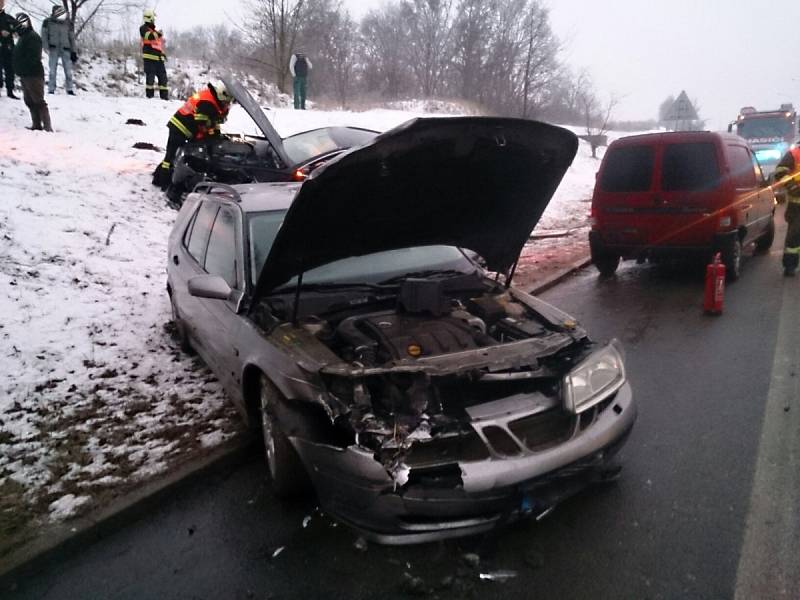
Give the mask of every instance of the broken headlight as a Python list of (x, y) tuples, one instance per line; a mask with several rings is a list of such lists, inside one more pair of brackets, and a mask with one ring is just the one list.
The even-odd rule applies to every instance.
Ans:
[(626, 382), (626, 377), (621, 348), (617, 340), (613, 340), (610, 344), (596, 352), (572, 369), (562, 382), (562, 390), (565, 406), (568, 411), (578, 414), (590, 408), (608, 397), (619, 389)]

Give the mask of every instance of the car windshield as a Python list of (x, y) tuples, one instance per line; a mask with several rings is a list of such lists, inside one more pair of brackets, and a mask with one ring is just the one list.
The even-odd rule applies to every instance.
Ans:
[[(453, 271), (465, 273), (473, 273), (477, 267), (460, 249), (452, 246), (435, 245), (392, 250), (338, 260), (305, 272), (303, 278), (303, 284), (363, 283), (374, 284), (410, 273), (425, 271)], [(255, 285), (285, 215), (286, 211), (257, 212), (248, 216), (248, 229), (251, 283)], [(297, 278), (293, 278), (282, 287), (290, 287), (297, 283)]]
[(766, 117), (764, 118), (758, 118), (746, 119), (738, 123), (737, 128), (737, 133), (741, 136), (748, 139), (759, 138), (785, 137), (793, 132), (793, 127), (791, 121), (787, 119), (778, 117)]
[(372, 140), (378, 133), (361, 129), (342, 127), (327, 127), (301, 133), (288, 137), (283, 140), (284, 149), (294, 164), (302, 163), (312, 158), (340, 149), (345, 149), (362, 145)]

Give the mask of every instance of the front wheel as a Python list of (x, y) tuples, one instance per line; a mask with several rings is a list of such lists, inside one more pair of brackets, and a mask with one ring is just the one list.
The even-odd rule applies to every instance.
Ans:
[(274, 494), (280, 498), (288, 498), (297, 495), (307, 489), (307, 476), (304, 468), (296, 451), (282, 429), (275, 414), (276, 407), (275, 403), (279, 401), (278, 393), (270, 381), (265, 376), (261, 375), (259, 388), (262, 431), (266, 460), (272, 482)]
[(736, 237), (727, 243), (722, 250), (721, 255), (722, 261), (726, 268), (726, 280), (730, 282), (735, 281), (739, 278), (741, 270), (742, 246), (741, 241)]

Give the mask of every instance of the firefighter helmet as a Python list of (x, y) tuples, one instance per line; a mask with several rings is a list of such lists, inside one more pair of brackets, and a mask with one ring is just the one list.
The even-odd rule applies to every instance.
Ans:
[(213, 91), (218, 101), (225, 103), (229, 103), (233, 101), (233, 97), (228, 90), (225, 84), (220, 80), (208, 83), (209, 88)]
[(16, 24), (18, 29), (27, 29), (31, 28), (31, 22), (30, 18), (26, 13), (20, 12), (15, 16)]
[(143, 13), (143, 18), (145, 23), (153, 23), (155, 20), (156, 15), (153, 9), (146, 9)]
[(66, 10), (63, 6), (55, 5), (52, 8), (51, 15), (52, 17), (57, 19), (65, 15), (66, 14)]

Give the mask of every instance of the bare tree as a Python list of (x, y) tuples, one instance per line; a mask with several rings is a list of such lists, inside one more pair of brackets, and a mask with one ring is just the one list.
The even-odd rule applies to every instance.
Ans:
[(409, 35), (408, 26), (399, 4), (388, 4), (381, 10), (373, 10), (362, 19), (361, 30), (363, 38), (364, 85), (367, 92), (379, 92), (388, 97), (397, 99), (409, 89), (409, 79), (407, 75), (407, 66), (410, 60), (407, 50)]
[(521, 115), (524, 119), (532, 115), (541, 104), (542, 94), (553, 81), (558, 73), (558, 64), (556, 57), (559, 47), (558, 43), (549, 25), (549, 17), (547, 9), (537, 1), (533, 0), (529, 3), (525, 20), (524, 42), (525, 46), (524, 55), (524, 64), (521, 75), (522, 83), (521, 97), (522, 101)]
[(63, 6), (67, 12), (66, 17), (76, 38), (99, 16), (106, 15), (119, 15), (131, 8), (141, 4), (133, 0), (58, 0), (54, 2), (47, 0), (18, 0), (14, 3), (19, 9), (35, 17), (42, 19), (49, 17), (53, 6), (59, 4)]
[(359, 41), (358, 27), (348, 13), (339, 12), (331, 25), (330, 34), (327, 40), (324, 57), (328, 62), (332, 78), (335, 95), (341, 106), (346, 107), (349, 94), (353, 82)]
[(457, 94), (463, 99), (474, 100), (479, 99), (483, 76), (486, 69), (487, 55), (484, 49), (490, 46), (492, 35), (492, 16), (496, 10), (496, 0), (461, 0), (456, 10), (457, 16), (454, 28), (453, 70), (456, 75), (454, 87)]
[(403, 5), (403, 12), (410, 25), (410, 38), (408, 42), (411, 58), (411, 68), (414, 72), (421, 92), (425, 98), (431, 98), (436, 94), (442, 83), (444, 73), (451, 61), (452, 55), (451, 43), (453, 31), (453, 0), (404, 0)]
[(668, 116), (671, 109), (675, 101), (675, 96), (670, 95), (659, 105), (658, 116), (658, 120), (663, 123), (668, 121)]
[(612, 94), (606, 103), (602, 104), (591, 86), (587, 85), (579, 96), (579, 101), (583, 114), (586, 133), (585, 139), (590, 143), (592, 154), (592, 158), (597, 158), (596, 153), (597, 149), (602, 143), (602, 137), (605, 136), (609, 129), (609, 125), (614, 110), (619, 103), (619, 98)]
[(252, 23), (247, 30), (250, 36), (250, 40), (256, 49), (263, 49), (253, 59), (269, 71), (280, 91), (285, 93), (288, 89), (287, 82), (289, 75), (289, 61), (295, 49), (295, 45), (302, 22), (306, 16), (305, 11), (308, 0), (250, 0), (249, 5)]

